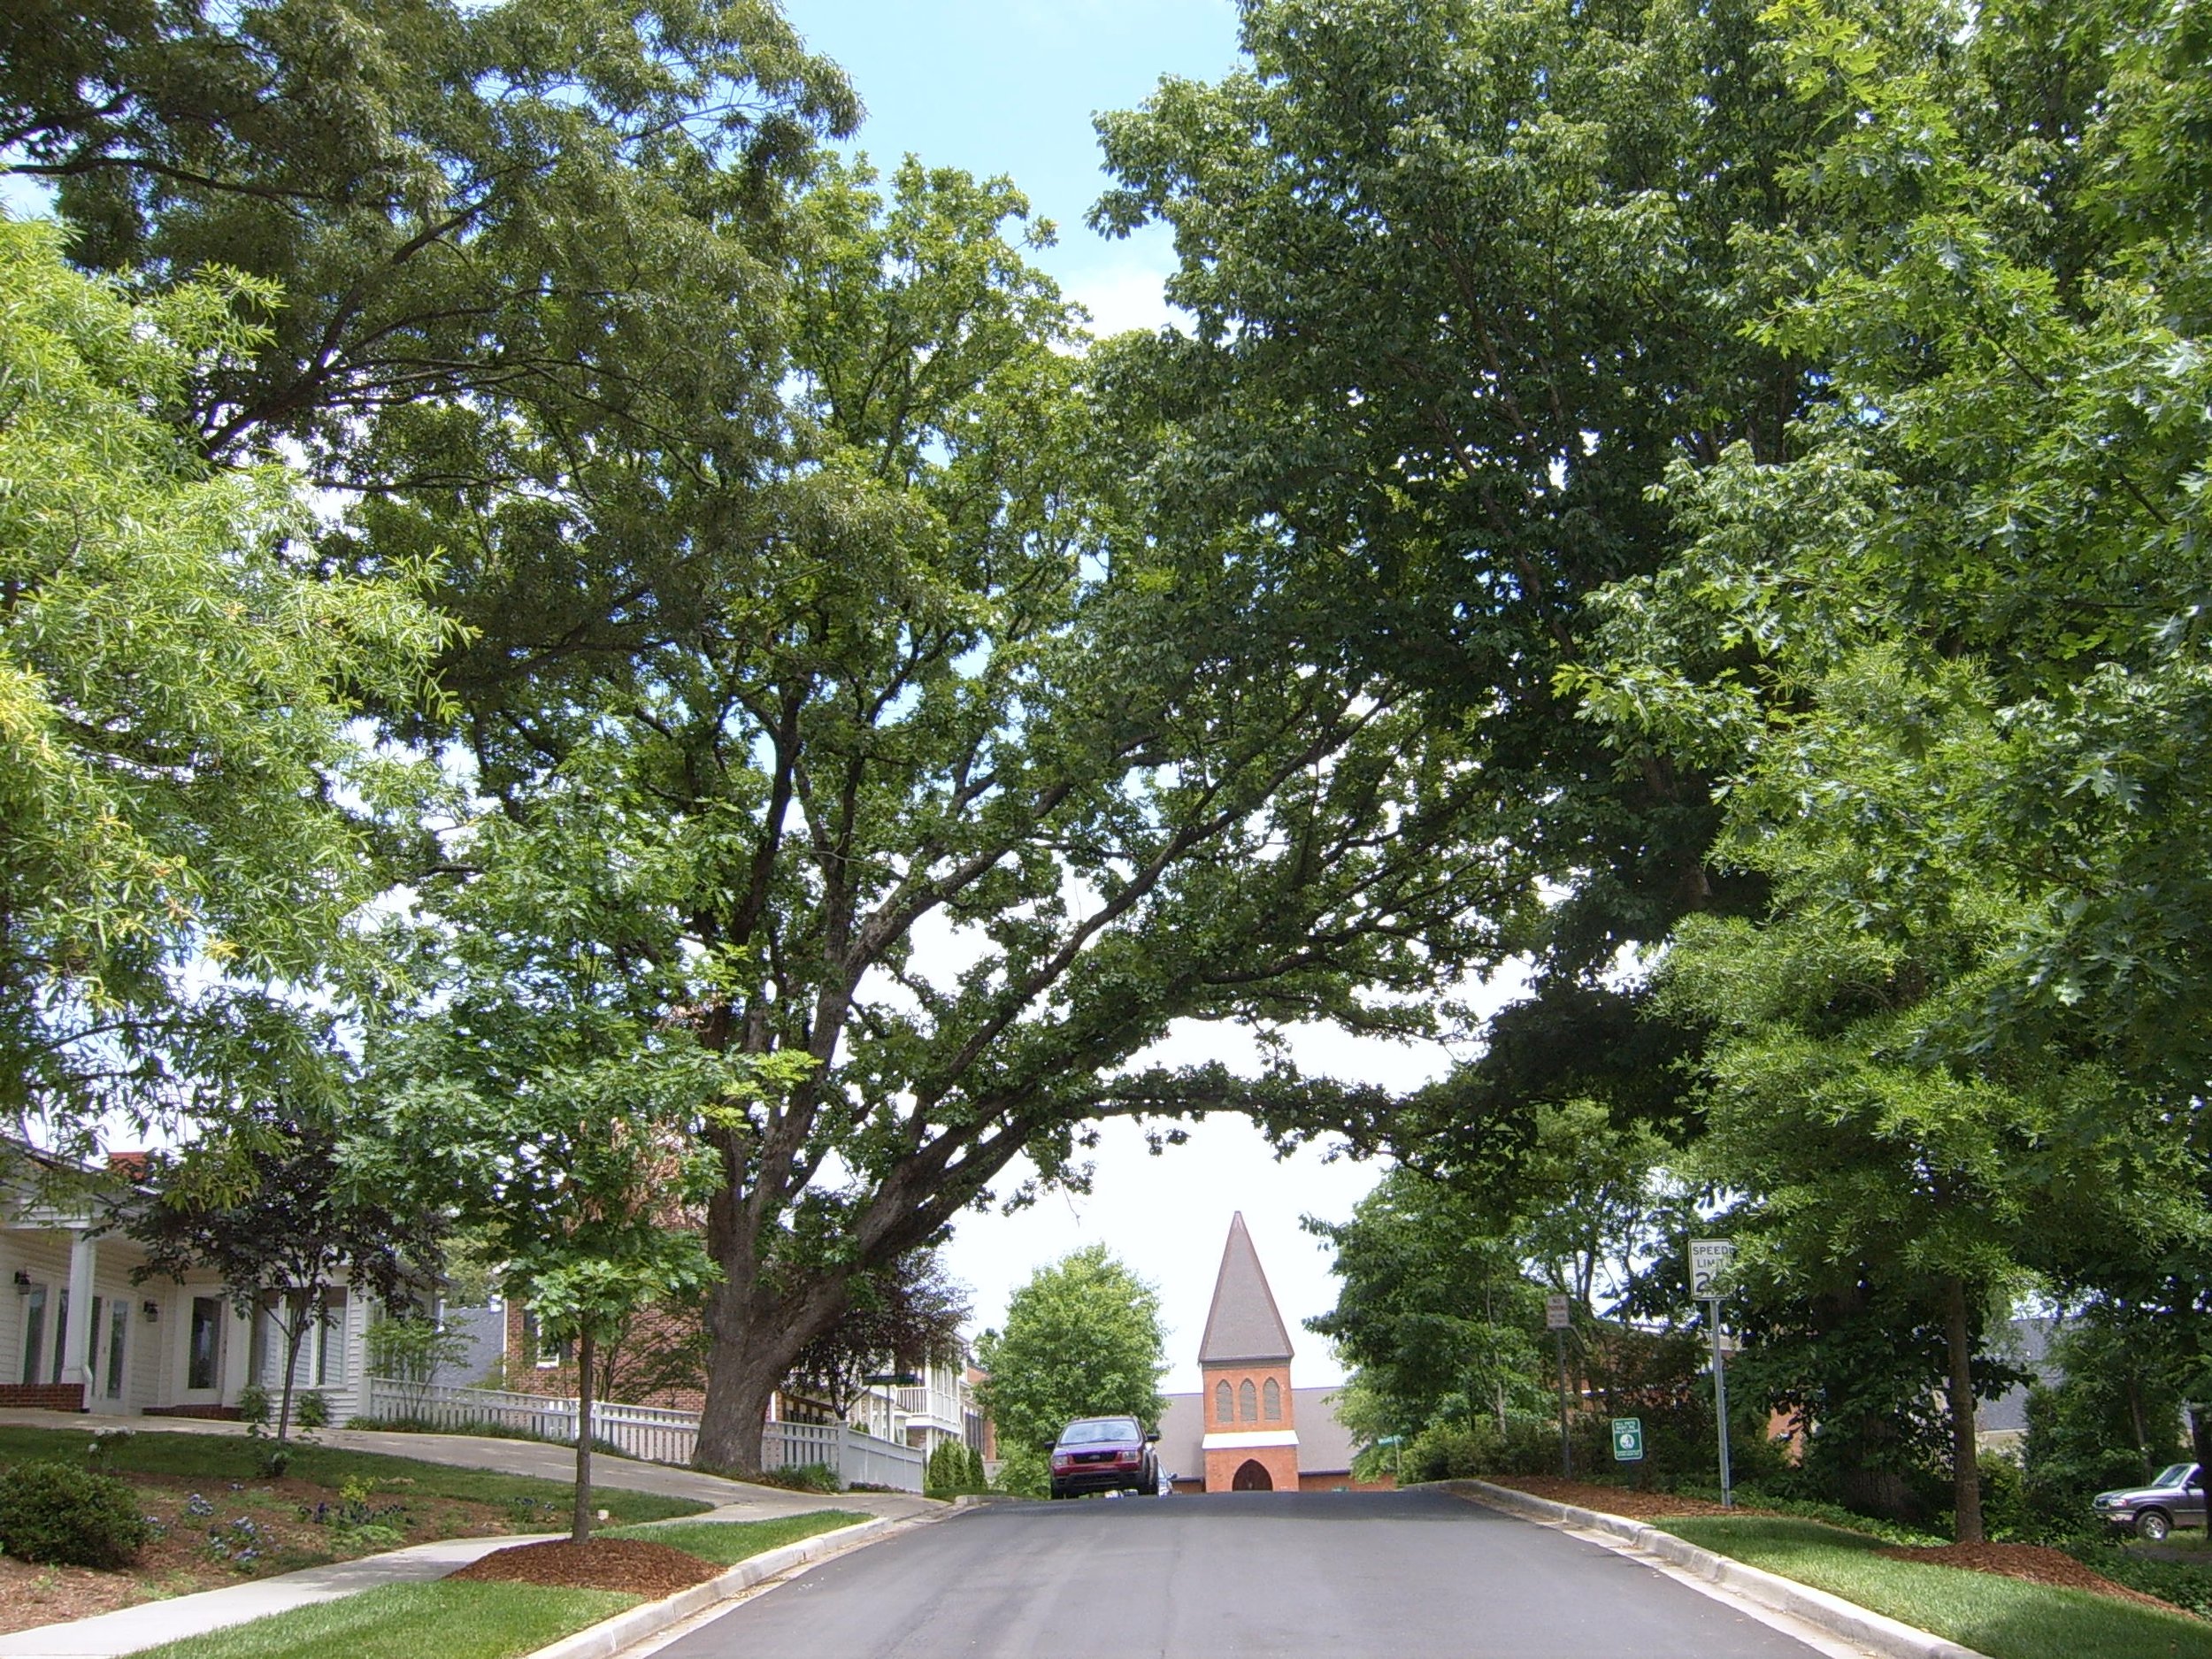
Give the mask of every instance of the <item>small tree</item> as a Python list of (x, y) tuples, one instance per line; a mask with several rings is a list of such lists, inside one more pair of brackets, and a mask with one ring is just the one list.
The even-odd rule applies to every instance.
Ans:
[(947, 1278), (933, 1248), (910, 1251), (879, 1270), (856, 1276), (848, 1285), (851, 1305), (835, 1325), (803, 1348), (791, 1371), (794, 1381), (821, 1397), (841, 1419), (864, 1388), (869, 1376), (887, 1369), (900, 1371), (950, 1358), (958, 1353), (959, 1329), (971, 1312), (963, 1287)]
[(1038, 1271), (1010, 1300), (1004, 1332), (985, 1331), (978, 1345), (979, 1362), (990, 1374), (979, 1392), (998, 1430), (1009, 1490), (1034, 1486), (1041, 1481), (1037, 1449), (1074, 1417), (1125, 1413), (1149, 1425), (1157, 1424), (1164, 1405), (1158, 1384), (1166, 1369), (1157, 1292), (1100, 1244), (1085, 1247)]
[[(388, 1138), (362, 1144), (364, 1157), (387, 1159), (391, 1179), (412, 1181), (423, 1204), (443, 1203), (505, 1262), (509, 1292), (526, 1298), (545, 1337), (576, 1342), (579, 1408), (572, 1538), (583, 1543), (591, 1534), (592, 1411), (603, 1344), (616, 1338), (642, 1308), (700, 1294), (716, 1273), (694, 1221), (695, 1202), (720, 1173), (680, 1133), (740, 1088), (740, 1070), (685, 1048), (648, 1064), (634, 1057), (550, 1063), (510, 1087), (489, 1087), (448, 1076), (399, 1088), (388, 1115)], [(780, 1074), (762, 1067), (760, 1081)]]
[(299, 1357), (309, 1334), (330, 1321), (326, 1292), (342, 1284), (396, 1307), (435, 1274), (442, 1231), (440, 1212), (433, 1206), (396, 1202), (352, 1178), (341, 1159), (342, 1119), (331, 1113), (271, 1104), (251, 1109), (222, 1136), (210, 1138), (182, 1152), (151, 1155), (142, 1193), (119, 1202), (112, 1225), (142, 1248), (147, 1261), (131, 1273), (134, 1284), (162, 1275), (180, 1282), (191, 1270), (211, 1270), (219, 1276), (230, 1302), (242, 1316), (265, 1315), (281, 1336), (283, 1357), (275, 1438), (282, 1445), (289, 1432)]

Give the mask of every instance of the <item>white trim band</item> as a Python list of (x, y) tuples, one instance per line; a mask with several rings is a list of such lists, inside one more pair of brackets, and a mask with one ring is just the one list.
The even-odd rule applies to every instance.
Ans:
[(1220, 1432), (1206, 1433), (1202, 1441), (1202, 1450), (1259, 1448), (1275, 1447), (1296, 1447), (1299, 1443), (1296, 1432), (1287, 1430), (1270, 1431)]

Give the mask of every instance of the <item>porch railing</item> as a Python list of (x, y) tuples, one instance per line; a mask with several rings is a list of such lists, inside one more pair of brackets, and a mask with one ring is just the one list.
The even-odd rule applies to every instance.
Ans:
[[(487, 1388), (425, 1384), (371, 1376), (366, 1381), (370, 1416), (411, 1421), (449, 1432), (490, 1426), (557, 1443), (575, 1443), (579, 1402), (574, 1399)], [(770, 1469), (818, 1463), (832, 1468), (843, 1484), (864, 1483), (917, 1492), (922, 1490), (926, 1460), (920, 1452), (840, 1425), (776, 1423), (763, 1425), (763, 1466)], [(696, 1412), (595, 1402), (593, 1411), (594, 1435), (633, 1457), (680, 1466), (689, 1465), (695, 1450), (699, 1419)]]

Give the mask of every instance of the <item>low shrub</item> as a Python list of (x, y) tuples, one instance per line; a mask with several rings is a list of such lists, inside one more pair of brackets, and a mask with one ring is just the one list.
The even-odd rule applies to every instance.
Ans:
[(925, 1479), (926, 1489), (932, 1494), (951, 1494), (982, 1492), (987, 1488), (979, 1456), (963, 1442), (950, 1440), (938, 1447), (928, 1460)]
[(57, 1460), (21, 1463), (0, 1475), (0, 1547), (11, 1555), (32, 1563), (109, 1568), (127, 1565), (148, 1539), (149, 1530), (131, 1488), (122, 1480)]
[(795, 1491), (834, 1494), (842, 1490), (837, 1471), (826, 1463), (815, 1463), (801, 1465), (787, 1465), (762, 1472), (757, 1479), (763, 1484)]
[(2186, 1609), (2202, 1618), (2212, 1619), (2212, 1565), (2154, 1558), (2137, 1554), (2114, 1539), (2098, 1537), (2070, 1540), (2059, 1546), (2067, 1553), (2107, 1578)]

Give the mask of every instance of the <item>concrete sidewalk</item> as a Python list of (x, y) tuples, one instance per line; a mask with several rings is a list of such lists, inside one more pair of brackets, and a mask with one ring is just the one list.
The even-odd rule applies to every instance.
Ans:
[(146, 1603), (80, 1620), (0, 1635), (0, 1659), (106, 1659), (297, 1608), (351, 1595), (383, 1584), (434, 1580), (496, 1549), (549, 1536), (533, 1534), (438, 1541), (347, 1562), (336, 1563), (219, 1589)]

